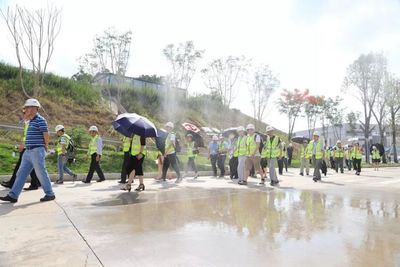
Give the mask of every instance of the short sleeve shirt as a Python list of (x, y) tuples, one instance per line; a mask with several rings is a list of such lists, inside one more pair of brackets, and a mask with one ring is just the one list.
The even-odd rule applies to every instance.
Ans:
[(48, 132), (48, 126), (47, 122), (40, 114), (36, 114), (29, 122), (29, 123), (26, 136), (25, 145), (26, 147), (39, 146), (45, 146), (45, 142), (44, 140), (43, 133)]

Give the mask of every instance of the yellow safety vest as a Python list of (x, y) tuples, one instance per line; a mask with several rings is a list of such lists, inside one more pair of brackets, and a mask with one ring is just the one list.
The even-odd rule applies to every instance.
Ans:
[(129, 152), (130, 147), (131, 143), (131, 138), (125, 137), (123, 139), (123, 152)]
[[(317, 159), (322, 159), (323, 155), (323, 151), (321, 147), (321, 143), (319, 139), (317, 142), (316, 148), (316, 152), (315, 157)], [(312, 157), (313, 149), (314, 140), (311, 140), (309, 144), (308, 143), (308, 148), (307, 148), (309, 153)]]
[(62, 154), (62, 147), (61, 140), (63, 137), (67, 138), (68, 141), (65, 148), (67, 148), (69, 144), (71, 137), (64, 133), (62, 136), (60, 136), (56, 146), (56, 151), (58, 155)]
[(380, 155), (379, 151), (377, 150), (372, 150), (372, 159), (380, 159), (381, 158)]
[(352, 153), (352, 158), (358, 159), (362, 159), (362, 153), (360, 148), (354, 147), (353, 146)]
[(238, 156), (246, 156), (247, 154), (247, 137), (245, 136), (239, 136), (237, 142), (237, 151)]
[(344, 156), (344, 151), (343, 147), (339, 148), (340, 147), (336, 147), (336, 149), (334, 151), (334, 157), (337, 158), (343, 158)]
[(255, 140), (256, 135), (255, 133), (252, 135), (247, 136), (246, 142), (247, 146), (247, 156), (257, 155), (257, 144)]
[(196, 156), (195, 155), (193, 152), (194, 146), (194, 141), (190, 141), (192, 142), (188, 142), (186, 143), (187, 149), (187, 156), (188, 158), (192, 158)]
[[(131, 154), (132, 156), (136, 156), (141, 153), (140, 151), (141, 147), (140, 136), (136, 135), (135, 134), (132, 138), (131, 147)], [(142, 153), (144, 156), (145, 154), (145, 146)]]
[(23, 139), (22, 139), (24, 144), (25, 144), (27, 132), (29, 125), (29, 123), (27, 122), (25, 122), (23, 135)]
[(165, 143), (165, 153), (166, 155), (175, 153), (175, 145), (171, 140), (171, 134), (172, 134), (174, 133), (169, 133), (167, 136)]
[(275, 136), (274, 137), (271, 141), (271, 136), (267, 136), (266, 143), (265, 141), (264, 146), (261, 155), (262, 158), (269, 158), (269, 159), (278, 157), (280, 152), (279, 141), (279, 137)]
[(232, 142), (233, 150), (233, 157), (238, 157), (239, 155), (238, 143), (238, 139), (236, 139), (236, 140)]
[(99, 135), (95, 135), (97, 136), (92, 137), (90, 142), (89, 145), (88, 154), (90, 155), (94, 155), (92, 154), (97, 153), (97, 140), (99, 137)]
[(300, 156), (301, 159), (306, 158), (310, 158), (308, 157), (309, 155), (308, 156), (307, 144), (306, 146), (302, 145), (301, 144), (300, 151), (301, 151)]

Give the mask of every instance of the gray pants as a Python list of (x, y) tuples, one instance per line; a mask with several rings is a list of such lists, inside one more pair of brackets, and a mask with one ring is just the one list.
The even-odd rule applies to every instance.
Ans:
[(267, 163), (269, 170), (269, 172), (270, 180), (274, 182), (279, 182), (277, 176), (275, 167), (277, 163), (277, 159), (275, 158), (270, 158), (269, 160), (268, 158), (268, 163)]
[(245, 181), (246, 178), (247, 180), (246, 169), (246, 161), (247, 157), (245, 156), (239, 156), (238, 159), (238, 165), (237, 169), (239, 180), (240, 181)]
[(302, 158), (300, 162), (301, 166), (300, 164), (300, 173), (303, 174), (304, 174), (304, 167), (306, 170), (306, 174), (309, 175), (309, 159), (307, 158)]
[(335, 168), (337, 173), (338, 171), (339, 167), (342, 174), (344, 171), (343, 160), (342, 156), (341, 158), (335, 158)]
[(321, 173), (320, 171), (322, 163), (322, 159), (316, 159), (314, 155), (312, 157), (313, 166), (314, 168), (313, 179), (317, 179), (320, 180), (321, 178)]

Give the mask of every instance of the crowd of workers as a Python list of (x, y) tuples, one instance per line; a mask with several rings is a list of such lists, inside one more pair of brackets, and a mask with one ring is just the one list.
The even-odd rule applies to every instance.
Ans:
[[(217, 170), (220, 170), (219, 177), (224, 177), (226, 160), (229, 159), (230, 179), (237, 180), (239, 185), (247, 185), (247, 181), (250, 176), (260, 176), (260, 184), (264, 185), (268, 178), (271, 186), (279, 185), (278, 172), (281, 176), (285, 167), (287, 173), (292, 161), (293, 147), (291, 143), (287, 146), (285, 142), (277, 136), (274, 127), (266, 126), (265, 133), (256, 133), (254, 124), (248, 124), (246, 130), (242, 125), (228, 135), (213, 135), (208, 147), (208, 155), (212, 168), (213, 176), (217, 178)], [(23, 140), (19, 147), (20, 157), (10, 180), (0, 184), (11, 189), (8, 194), (0, 200), (16, 203), (21, 192), (27, 177), (31, 175), (31, 185), (24, 190), (34, 190), (41, 186), (46, 195), (39, 201), (54, 201), (55, 197), (45, 163), (46, 153), (49, 149), (49, 134), (47, 122), (38, 112), (41, 104), (35, 99), (28, 99), (23, 106), (23, 116), (25, 123)], [(327, 166), (344, 173), (344, 163), (349, 170), (354, 169), (359, 176), (361, 172), (361, 161), (363, 152), (359, 144), (343, 146), (339, 139), (335, 147), (325, 149), (318, 132), (314, 132), (312, 140), (304, 139), (300, 147), (300, 176), (310, 175), (310, 162), (314, 170), (312, 176), (313, 182), (321, 181), (321, 171), (326, 174)], [(134, 134), (131, 138), (124, 137), (123, 142), (124, 159), (119, 183), (126, 184), (120, 189), (130, 191), (134, 178), (139, 178), (139, 186), (134, 190), (139, 191), (145, 190), (143, 178), (143, 163), (146, 156), (146, 138)], [(176, 173), (176, 183), (182, 182), (182, 176), (177, 157), (177, 139), (172, 122), (166, 122), (165, 127), (167, 134), (163, 153), (159, 152), (157, 160), (160, 174), (158, 181), (166, 181), (168, 171), (171, 167)], [(105, 177), (100, 165), (103, 145), (97, 126), (90, 126), (89, 131), (91, 138), (86, 156), (91, 159), (88, 173), (82, 183), (90, 183), (95, 171), (99, 178), (97, 182), (105, 181)], [(55, 129), (57, 136), (56, 148), (58, 168), (58, 177), (55, 184), (64, 184), (64, 171), (75, 179), (77, 175), (67, 167), (67, 150), (71, 143), (71, 137), (65, 133), (64, 125), (57, 125)], [(194, 171), (194, 179), (198, 178), (198, 171), (196, 167), (196, 157), (199, 153), (199, 149), (194, 142), (192, 134), (187, 134), (185, 138), (185, 149), (188, 159), (185, 170), (185, 175), (189, 171)], [(380, 161), (379, 151), (374, 147), (371, 154), (376, 171)]]

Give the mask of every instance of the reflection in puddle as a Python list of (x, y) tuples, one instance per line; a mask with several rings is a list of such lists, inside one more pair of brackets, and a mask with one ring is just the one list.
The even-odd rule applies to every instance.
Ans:
[[(154, 263), (162, 263), (167, 257), (171, 265), (184, 264), (189, 257), (194, 265), (229, 265), (244, 266), (274, 264), (287, 266), (318, 265), (323, 261), (330, 266), (391, 266), (399, 264), (400, 238), (399, 202), (395, 199), (387, 201), (373, 200), (361, 197), (355, 198), (323, 194), (309, 191), (277, 190), (266, 192), (251, 190), (216, 189), (212, 190), (186, 188), (184, 189), (142, 194), (133, 193), (120, 195), (115, 199), (98, 204), (98, 206), (128, 205), (105, 211), (100, 215), (98, 211), (90, 216), (98, 224), (107, 226), (114, 225), (113, 239), (109, 243), (121, 242), (128, 244), (132, 243), (132, 247), (126, 246), (134, 254), (147, 259)], [(158, 252), (151, 256), (144, 253), (150, 249)], [(116, 248), (112, 255), (124, 256)], [(109, 216), (103, 216), (105, 212), (110, 212)], [(110, 229), (98, 229), (102, 232)], [(142, 244), (140, 248), (133, 244)]]

